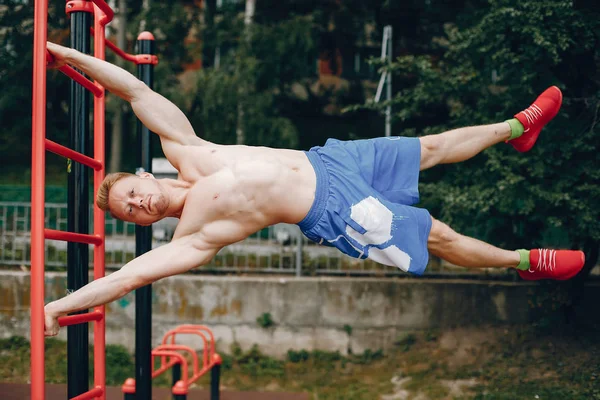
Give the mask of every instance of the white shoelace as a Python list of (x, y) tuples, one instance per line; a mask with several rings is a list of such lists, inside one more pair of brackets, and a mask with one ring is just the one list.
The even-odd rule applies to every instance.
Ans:
[[(546, 270), (547, 271), (553, 271), (556, 265), (556, 250), (542, 249), (538, 249), (540, 256), (537, 264), (536, 269), (542, 271)], [(534, 272), (530, 266), (529, 272)]]
[(524, 110), (523, 109), (523, 114), (525, 114), (527, 121), (529, 125), (532, 124), (543, 115), (542, 111), (537, 105), (533, 104), (528, 108)]

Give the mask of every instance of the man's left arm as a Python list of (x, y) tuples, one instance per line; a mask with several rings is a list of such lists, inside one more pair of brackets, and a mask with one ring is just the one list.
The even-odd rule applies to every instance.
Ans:
[(175, 240), (168, 244), (157, 248), (136, 258), (128, 263), (119, 270), (105, 277), (93, 281), (70, 295), (46, 305), (45, 312), (46, 336), (53, 336), (57, 334), (59, 329), (57, 318), (67, 314), (105, 304), (118, 299), (131, 291), (165, 277), (182, 273), (201, 265), (207, 264), (220, 249), (209, 245), (208, 245), (196, 235), (189, 235)]

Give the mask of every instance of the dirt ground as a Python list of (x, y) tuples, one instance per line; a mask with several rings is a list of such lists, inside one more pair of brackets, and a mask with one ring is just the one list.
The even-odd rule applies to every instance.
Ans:
[[(397, 337), (394, 348), (384, 351), (373, 349), (361, 354), (343, 355), (315, 350), (288, 356), (287, 360), (277, 360), (263, 355), (257, 350), (225, 354), (221, 382), (221, 389), (232, 392), (248, 391), (277, 393), (282, 392), (302, 394), (313, 400), (453, 400), (461, 399), (490, 400), (538, 399), (549, 400), (600, 400), (600, 330), (560, 329), (551, 324), (544, 326), (492, 326), (409, 332)], [(0, 339), (0, 383), (27, 383), (29, 378), (29, 343), (23, 338)], [(57, 341), (46, 341), (46, 382), (64, 384), (66, 379), (65, 343)], [(108, 385), (119, 386), (133, 370), (132, 356), (123, 349), (113, 348), (107, 379)], [(167, 387), (169, 382), (166, 376), (152, 383), (157, 387)], [(206, 390), (210, 382), (203, 377), (194, 387)]]
[(487, 398), (494, 399), (526, 398), (539, 399), (600, 399), (600, 334), (581, 335), (570, 333), (553, 334), (536, 332), (534, 328), (522, 327), (503, 328), (493, 327), (479, 328), (460, 328), (439, 333), (438, 337), (425, 337), (425, 343), (417, 340), (406, 353), (406, 357), (390, 380), (393, 386), (392, 392), (379, 396), (381, 400), (410, 400)]

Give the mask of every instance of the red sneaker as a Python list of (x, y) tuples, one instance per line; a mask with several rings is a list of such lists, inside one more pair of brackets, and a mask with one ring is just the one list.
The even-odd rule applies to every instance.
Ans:
[(530, 150), (534, 145), (543, 127), (557, 115), (562, 103), (562, 93), (558, 87), (552, 86), (546, 90), (535, 100), (531, 106), (515, 115), (515, 118), (519, 120), (524, 127), (524, 131), (523, 135), (508, 142), (519, 152), (525, 152)]
[(518, 270), (519, 275), (526, 280), (554, 279), (555, 280), (566, 280), (571, 278), (577, 274), (582, 268), (585, 262), (585, 256), (582, 251), (564, 250), (534, 249), (530, 251), (530, 269), (525, 271)]

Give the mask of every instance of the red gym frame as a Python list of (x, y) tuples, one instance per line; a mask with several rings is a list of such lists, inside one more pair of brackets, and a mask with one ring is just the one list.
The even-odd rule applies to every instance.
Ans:
[[(45, 229), (45, 152), (50, 151), (94, 169), (94, 197), (105, 175), (105, 149), (104, 145), (105, 117), (105, 105), (104, 88), (97, 83), (92, 82), (70, 67), (64, 66), (59, 70), (94, 94), (94, 159), (52, 141), (46, 138), (46, 74), (47, 64), (54, 58), (46, 51), (47, 33), (48, 0), (35, 0), (34, 11), (33, 81), (32, 116), (32, 159), (31, 268), (31, 399), (43, 400), (45, 396), (44, 322), (45, 239), (51, 239), (90, 244), (94, 244), (94, 280), (105, 276), (105, 213), (94, 205), (94, 234), (85, 234)], [(66, 2), (66, 12), (82, 11), (94, 14), (94, 57), (105, 60), (105, 47), (109, 47), (118, 55), (137, 64), (156, 64), (158, 60), (154, 55), (130, 55), (119, 49), (105, 38), (105, 27), (113, 18), (114, 12), (104, 0), (76, 0)], [(106, 396), (105, 377), (105, 306), (97, 306), (92, 312), (59, 318), (60, 327), (94, 321), (94, 384), (92, 389), (73, 398), (77, 400), (96, 398), (104, 400)]]

